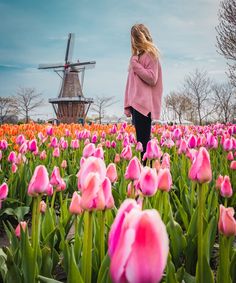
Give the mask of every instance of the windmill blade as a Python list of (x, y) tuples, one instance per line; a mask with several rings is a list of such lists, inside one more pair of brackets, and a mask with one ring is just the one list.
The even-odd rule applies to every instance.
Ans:
[(55, 64), (39, 64), (38, 69), (51, 69), (60, 68), (64, 68), (64, 64), (62, 63), (59, 63)]
[(78, 68), (74, 68), (79, 70), (82, 69), (91, 69), (95, 67), (96, 61), (90, 61), (88, 62), (80, 62), (76, 63), (68, 64), (68, 67), (76, 67)]
[(73, 33), (69, 33), (68, 39), (66, 53), (65, 58), (65, 62), (67, 65), (70, 61), (71, 63), (72, 57), (72, 56), (74, 45), (74, 39), (75, 35)]

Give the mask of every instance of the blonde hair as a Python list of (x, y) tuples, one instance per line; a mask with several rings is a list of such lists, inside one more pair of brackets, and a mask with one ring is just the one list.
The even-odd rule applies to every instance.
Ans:
[(150, 53), (154, 58), (158, 58), (160, 55), (160, 53), (158, 49), (154, 44), (152, 38), (148, 29), (144, 24), (135, 24), (131, 29), (131, 36), (132, 40), (131, 41), (132, 55), (137, 55), (146, 52)]

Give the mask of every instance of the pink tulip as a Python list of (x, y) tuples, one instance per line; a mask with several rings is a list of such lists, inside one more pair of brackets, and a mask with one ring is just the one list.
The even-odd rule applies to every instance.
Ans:
[(28, 148), (31, 152), (35, 152), (37, 149), (37, 141), (38, 140), (34, 139), (30, 141), (29, 140)]
[(47, 192), (49, 185), (49, 179), (47, 170), (45, 166), (44, 165), (40, 165), (35, 168), (34, 173), (29, 184), (28, 189), (28, 194), (31, 196), (36, 196), (39, 194), (47, 194)]
[(23, 221), (21, 222), (20, 222), (17, 226), (15, 230), (15, 233), (16, 237), (20, 238), (21, 229), (21, 227), (23, 231), (25, 231), (27, 226), (27, 222)]
[(102, 184), (106, 176), (106, 167), (104, 162), (102, 159), (91, 156), (85, 160), (77, 174), (78, 180), (78, 189), (82, 191), (82, 193), (85, 186), (86, 177), (87, 177), (89, 173), (96, 173), (98, 174)]
[(236, 170), (236, 160), (235, 160), (233, 161), (232, 161), (230, 165), (230, 169), (235, 170)]
[(97, 144), (98, 138), (97, 134), (94, 134), (91, 139), (91, 142), (95, 144), (96, 142)]
[(223, 149), (226, 151), (231, 151), (233, 148), (233, 143), (232, 139), (228, 138), (226, 138), (223, 143)]
[(58, 141), (57, 137), (52, 137), (51, 140), (50, 146), (54, 148), (58, 147)]
[(53, 128), (50, 126), (48, 126), (46, 130), (46, 132), (48, 136), (52, 136), (53, 134)]
[(142, 167), (140, 162), (138, 158), (136, 156), (134, 157), (130, 160), (128, 165), (126, 169), (125, 175), (125, 179), (134, 180), (139, 179), (141, 171), (141, 169)]
[(143, 283), (144, 282), (153, 283), (160, 282), (166, 265), (169, 249), (169, 244), (168, 235), (166, 231), (166, 228), (160, 217), (159, 213), (155, 210), (149, 210), (141, 211), (138, 209), (132, 209), (127, 215), (126, 213), (118, 241), (116, 245), (117, 246), (111, 258), (110, 271), (112, 282), (116, 283), (127, 282)]
[(178, 151), (178, 155), (179, 154), (185, 153), (188, 147), (187, 144), (186, 140), (182, 139), (181, 139)]
[(132, 157), (132, 152), (131, 147), (130, 145), (126, 145), (128, 146), (124, 147), (122, 151), (120, 156), (124, 159), (126, 160), (130, 160)]
[(221, 187), (222, 181), (223, 183), (224, 177), (221, 175), (220, 174), (216, 180), (216, 189), (220, 189)]
[(68, 148), (68, 141), (67, 140), (63, 140), (60, 144), (63, 151), (64, 150)]
[(156, 139), (152, 139), (147, 143), (146, 152), (144, 153), (143, 160), (148, 159), (160, 159), (162, 155), (162, 152), (158, 145), (157, 141)]
[(219, 217), (218, 228), (220, 233), (230, 237), (231, 236), (235, 236), (236, 234), (236, 221), (234, 218), (234, 209), (231, 207), (226, 208), (222, 205), (220, 205), (220, 213)]
[(16, 143), (19, 145), (21, 145), (25, 142), (25, 138), (24, 135), (20, 134), (21, 135), (18, 135), (16, 139)]
[(188, 147), (191, 148), (195, 148), (197, 145), (197, 140), (195, 136), (193, 135), (191, 135), (188, 141)]
[(111, 146), (112, 148), (116, 148), (116, 143), (113, 139), (111, 142)]
[(24, 154), (27, 152), (28, 147), (26, 142), (25, 142), (20, 146), (19, 151), (19, 153)]
[(120, 161), (120, 156), (117, 152), (117, 154), (115, 154), (114, 163), (119, 163)]
[(108, 253), (110, 257), (112, 257), (114, 253), (116, 248), (117, 248), (117, 244), (119, 240), (121, 233), (122, 228), (124, 220), (127, 214), (133, 209), (137, 210), (141, 210), (141, 208), (134, 199), (127, 199), (121, 204), (120, 208), (119, 208), (114, 221), (112, 225), (109, 233), (108, 246)]
[(165, 169), (160, 168), (159, 172), (158, 170), (157, 181), (157, 186), (159, 190), (166, 191), (170, 191), (172, 184), (172, 179), (171, 174), (169, 168), (163, 168)]
[(119, 133), (116, 138), (117, 141), (118, 139), (118, 141), (123, 139), (123, 137), (122, 133)]
[[(140, 190), (139, 185), (139, 184), (138, 180), (136, 180), (134, 181), (129, 183), (127, 187), (127, 197), (131, 197), (135, 197), (139, 195), (139, 191), (137, 190)], [(133, 193), (133, 188), (135, 189)], [(133, 195), (134, 192), (134, 196)]]
[(210, 159), (208, 151), (203, 147), (201, 147), (198, 152), (196, 157), (193, 161), (193, 162), (189, 171), (189, 178), (194, 181), (196, 181), (200, 183), (210, 182), (212, 178), (212, 173)]
[(77, 215), (82, 213), (83, 211), (82, 207), (81, 206), (81, 196), (76, 192), (74, 192), (72, 198), (69, 208), (69, 212), (72, 214), (76, 214)]
[(223, 197), (225, 197), (230, 198), (233, 194), (233, 192), (229, 176), (224, 176), (224, 178), (221, 184), (220, 193)]
[(55, 186), (57, 191), (62, 191), (66, 189), (66, 185), (65, 181), (61, 178), (60, 171), (59, 167), (55, 166), (52, 172), (50, 180), (50, 184), (53, 186)]
[(8, 156), (8, 162), (13, 163), (17, 162), (16, 161), (16, 153), (13, 151), (12, 150)]
[(73, 140), (71, 140), (70, 148), (71, 147), (73, 149), (78, 149), (79, 147), (79, 140), (77, 139)]
[(70, 133), (69, 129), (65, 129), (65, 134), (68, 138), (71, 134), (71, 131)]
[(11, 167), (11, 169), (12, 173), (16, 173), (16, 172), (18, 168), (16, 164), (17, 163), (13, 163)]
[(66, 167), (67, 169), (67, 160), (63, 160), (61, 164), (61, 168), (65, 169)]
[(136, 149), (136, 151), (143, 152), (143, 146), (141, 142), (137, 142)]
[(227, 160), (231, 161), (234, 160), (233, 152), (231, 150), (227, 155)]
[(105, 200), (105, 208), (110, 209), (114, 207), (114, 199), (112, 195), (111, 182), (108, 177), (106, 177), (103, 182), (102, 185), (102, 189), (104, 194)]
[(180, 129), (179, 128), (175, 128), (177, 129), (174, 129), (173, 134), (173, 138), (179, 140), (180, 139), (182, 134)]
[(0, 187), (0, 208), (1, 210), (2, 201), (7, 198), (8, 192), (8, 185), (5, 183), (3, 183)]
[(117, 174), (116, 165), (114, 163), (110, 163), (107, 168), (106, 171), (106, 178), (107, 176), (110, 180), (112, 184), (113, 183), (116, 182), (118, 177)]
[(144, 167), (141, 172), (141, 174), (139, 180), (139, 185), (140, 189), (145, 196), (152, 196), (156, 193), (157, 189), (157, 175), (156, 170), (148, 167)]
[(41, 213), (45, 213), (46, 211), (47, 205), (43, 200), (41, 201), (40, 202), (40, 211)]
[(0, 150), (6, 150), (8, 148), (8, 144), (6, 140), (1, 140), (0, 143)]
[(89, 211), (96, 210), (104, 210), (105, 208), (105, 198), (104, 193), (101, 187), (101, 182), (102, 184), (100, 177), (98, 173), (92, 173), (94, 172), (90, 173), (86, 176), (81, 199), (81, 204), (82, 208)]
[(93, 155), (95, 151), (95, 145), (93, 143), (89, 143), (84, 147), (82, 156), (86, 158), (87, 158)]
[(158, 172), (161, 167), (160, 161), (157, 159), (156, 159), (153, 164), (153, 168), (155, 168), (157, 172)]
[(45, 150), (43, 150), (40, 154), (40, 160), (42, 160), (46, 159), (47, 155)]
[(116, 124), (114, 124), (111, 129), (110, 132), (112, 134), (116, 134), (117, 132), (117, 128)]
[(104, 140), (106, 137), (106, 133), (103, 131), (102, 130), (101, 136)]
[(162, 156), (162, 161), (161, 168), (170, 168), (170, 155), (168, 153), (164, 153), (163, 158)]
[(93, 154), (93, 156), (99, 158), (104, 159), (104, 152), (102, 147), (97, 147), (99, 148), (96, 148)]
[(106, 148), (111, 148), (111, 144), (110, 140), (106, 140), (105, 144)]
[(54, 157), (58, 158), (60, 155), (60, 151), (59, 147), (56, 147), (53, 151), (53, 157)]

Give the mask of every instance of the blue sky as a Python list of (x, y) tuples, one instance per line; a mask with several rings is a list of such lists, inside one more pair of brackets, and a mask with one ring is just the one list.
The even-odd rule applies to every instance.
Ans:
[(164, 90), (164, 95), (181, 87), (184, 77), (197, 68), (208, 71), (210, 77), (219, 82), (226, 82), (226, 62), (216, 51), (216, 36), (215, 27), (218, 23), (217, 14), (220, 0), (113, 0), (44, 0), (38, 1), (28, 0), (0, 0), (0, 96), (14, 95), (18, 87), (34, 87), (38, 92), (42, 92), (46, 102), (42, 108), (37, 109), (36, 115), (41, 118), (49, 118), (53, 116), (53, 110), (47, 99), (57, 97), (60, 86), (60, 79), (53, 71), (37, 70), (38, 63), (52, 63), (63, 62), (69, 32), (75, 33), (75, 45), (73, 55), (73, 61), (82, 61), (93, 60), (97, 62), (95, 69), (89, 70), (85, 73), (84, 92), (85, 97), (108, 96), (115, 96), (118, 102), (106, 112), (111, 115), (115, 114), (119, 116), (123, 114), (123, 100), (130, 54), (130, 27), (136, 23), (144, 23), (149, 27), (155, 43), (161, 51), (161, 61), (163, 70)]

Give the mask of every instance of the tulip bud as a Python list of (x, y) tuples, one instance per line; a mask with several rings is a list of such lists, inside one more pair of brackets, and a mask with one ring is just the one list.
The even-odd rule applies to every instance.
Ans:
[(233, 194), (233, 192), (229, 176), (224, 176), (224, 178), (221, 184), (220, 193), (223, 197), (225, 197), (230, 198)]
[(45, 213), (47, 206), (47, 204), (42, 200), (40, 203), (40, 211), (41, 213)]
[(23, 221), (21, 222), (20, 222), (17, 226), (15, 230), (15, 233), (16, 237), (20, 238), (21, 229), (21, 227), (23, 231), (25, 231), (27, 226), (27, 222)]
[(141, 167), (142, 167), (140, 162), (138, 158), (136, 156), (132, 158), (129, 163), (126, 169), (125, 175), (125, 179), (127, 179), (134, 180), (139, 179), (141, 171)]
[(83, 211), (82, 207), (81, 206), (81, 196), (76, 192), (74, 192), (72, 198), (69, 208), (69, 212), (72, 214), (76, 214), (77, 215), (82, 213)]
[(118, 177), (117, 174), (116, 165), (114, 163), (110, 163), (107, 168), (106, 171), (106, 176), (110, 179), (111, 183), (117, 182), (116, 181)]
[(226, 208), (222, 205), (220, 205), (220, 213), (218, 225), (219, 232), (224, 235), (229, 237), (231, 236), (235, 236), (236, 234), (236, 221), (234, 218), (234, 209), (231, 207)]

